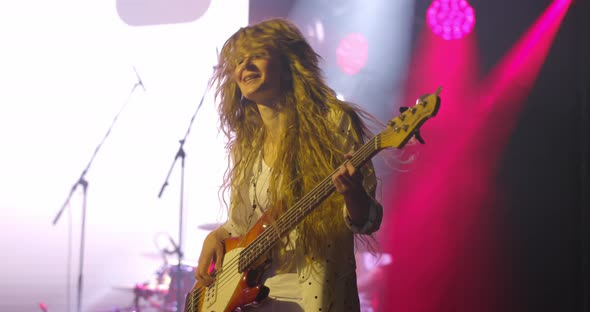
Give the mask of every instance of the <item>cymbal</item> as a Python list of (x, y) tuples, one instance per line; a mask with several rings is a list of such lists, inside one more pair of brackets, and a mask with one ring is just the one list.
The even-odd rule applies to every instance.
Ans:
[(224, 223), (205, 223), (207, 224), (202, 224), (197, 226), (198, 230), (199, 229), (205, 230), (212, 231), (216, 229)]

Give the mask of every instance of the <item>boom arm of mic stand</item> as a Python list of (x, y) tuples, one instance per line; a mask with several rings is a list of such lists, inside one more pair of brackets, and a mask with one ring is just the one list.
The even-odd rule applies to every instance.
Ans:
[(70, 192), (61, 208), (58, 212), (52, 223), (54, 225), (58, 224), (57, 223), (70, 201), (72, 196), (78, 185), (86, 186), (88, 182), (85, 179), (85, 177), (87, 170), (84, 170), (78, 180), (72, 186)]
[(95, 149), (88, 163), (85, 168), (82, 172), (79, 178), (76, 182), (72, 187), (71, 190), (64, 203), (58, 212), (55, 218), (54, 217), (53, 225), (56, 225), (57, 221), (58, 221), (70, 200), (77, 186), (80, 185), (87, 186), (87, 181), (85, 180), (85, 176), (93, 162), (100, 149), (105, 141), (108, 137), (118, 118), (121, 113), (127, 105), (132, 95), (136, 89), (140, 85), (141, 79), (138, 83), (134, 84), (127, 97), (127, 98), (117, 114), (115, 116), (110, 126), (104, 136)]
[(158, 195), (158, 198), (162, 198), (161, 197), (165, 189), (169, 184), (168, 182), (176, 162), (179, 158), (184, 158), (186, 154), (185, 153), (183, 148), (185, 141), (185, 139), (181, 140), (179, 140), (180, 144), (179, 150), (178, 150), (176, 154), (173, 162), (168, 172), (164, 182)]

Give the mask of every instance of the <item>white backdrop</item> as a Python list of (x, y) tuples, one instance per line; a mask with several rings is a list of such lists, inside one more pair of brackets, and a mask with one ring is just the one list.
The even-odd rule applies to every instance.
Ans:
[[(163, 232), (178, 240), (178, 221), (180, 194), (180, 162), (175, 168), (162, 198), (157, 197), (184, 134), (203, 94), (216, 57), (216, 50), (238, 27), (248, 24), (248, 0), (212, 0), (203, 16), (193, 21), (146, 26), (129, 26), (119, 15), (114, 1), (33, 0), (23, 2), (6, 0), (0, 3), (0, 204), (0, 253), (0, 311), (40, 311), (39, 303), (47, 304), (49, 311), (67, 311), (67, 273), (70, 268), (70, 306), (75, 308), (81, 224), (82, 197), (80, 188), (75, 192), (70, 205), (54, 227), (52, 221), (117, 113), (124, 108), (86, 176), (89, 183), (87, 204), (83, 304), (85, 311), (102, 311), (131, 304), (132, 293), (122, 289), (153, 278), (155, 272), (162, 264), (154, 241), (157, 236), (162, 247), (171, 247)], [(211, 97), (207, 97), (195, 120), (186, 144), (185, 241), (184, 248), (187, 260), (196, 260), (205, 232), (198, 225), (221, 222), (225, 217), (220, 206), (217, 190), (226, 165), (222, 139), (217, 130), (217, 114)], [(136, 87), (137, 80), (133, 67), (137, 69), (146, 89)], [(68, 260), (68, 242), (71, 242), (71, 264)]]

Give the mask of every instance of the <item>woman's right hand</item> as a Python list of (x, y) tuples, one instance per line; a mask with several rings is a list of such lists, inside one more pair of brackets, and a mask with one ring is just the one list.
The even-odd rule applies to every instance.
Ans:
[(203, 245), (199, 259), (197, 268), (195, 273), (195, 277), (202, 285), (207, 286), (211, 285), (214, 281), (214, 278), (209, 274), (209, 269), (214, 262), (215, 266), (215, 271), (219, 270), (223, 261), (224, 249), (223, 241), (230, 236), (228, 232), (220, 226), (219, 228), (209, 233), (205, 239)]

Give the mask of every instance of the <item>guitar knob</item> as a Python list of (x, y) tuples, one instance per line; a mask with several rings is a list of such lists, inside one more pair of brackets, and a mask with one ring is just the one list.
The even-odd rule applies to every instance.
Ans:
[(268, 295), (270, 291), (269, 287), (265, 286), (261, 286), (263, 287), (260, 287), (260, 290), (258, 294), (255, 299), (256, 302), (261, 302), (268, 297)]

